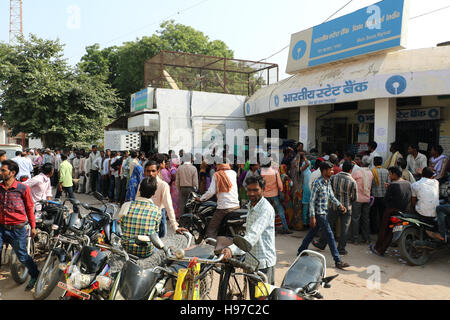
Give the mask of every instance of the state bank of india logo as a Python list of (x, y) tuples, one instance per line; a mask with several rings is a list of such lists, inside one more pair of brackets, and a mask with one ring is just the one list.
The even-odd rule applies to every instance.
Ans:
[(397, 95), (401, 94), (406, 90), (407, 86), (407, 81), (404, 77), (399, 75), (396, 75), (389, 78), (386, 83), (386, 90), (393, 95)]
[(277, 94), (274, 98), (274, 102), (276, 107), (280, 106), (279, 105), (279, 101), (280, 103), (279, 98), (279, 97)]
[(297, 42), (294, 47), (292, 51), (292, 56), (294, 60), (298, 60), (302, 59), (306, 52), (307, 46), (306, 42), (304, 40), (300, 40), (302, 41)]

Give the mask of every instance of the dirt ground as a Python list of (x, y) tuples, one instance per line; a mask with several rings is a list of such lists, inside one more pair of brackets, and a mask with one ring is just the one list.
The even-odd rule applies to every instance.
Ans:
[[(321, 292), (325, 299), (332, 300), (450, 300), (450, 250), (446, 249), (435, 253), (427, 264), (421, 267), (408, 266), (401, 258), (396, 248), (390, 248), (384, 257), (375, 256), (369, 250), (367, 245), (354, 245), (350, 244), (346, 247), (349, 254), (343, 257), (344, 261), (349, 263), (350, 267), (344, 271), (334, 268), (334, 263), (329, 249), (322, 251), (327, 261), (327, 276), (336, 274), (340, 275), (331, 283), (332, 287), (328, 289), (322, 288)], [(297, 249), (305, 235), (307, 231), (295, 231), (292, 235), (276, 235), (277, 259), (275, 278), (275, 284), (280, 285), (287, 270), (296, 257)], [(19, 286), (11, 278), (8, 266), (1, 266), (0, 271), (0, 300), (33, 300), (32, 293), (23, 291), (27, 283)], [(80, 200), (94, 204), (99, 202), (92, 197), (84, 195), (76, 195)], [(62, 289), (56, 288), (47, 300), (56, 300), (62, 293)], [(216, 297), (216, 280), (211, 291), (211, 298)], [(39, 263), (39, 267), (42, 267), (43, 259)], [(315, 250), (312, 244), (309, 249)], [(378, 277), (379, 282), (375, 281)]]

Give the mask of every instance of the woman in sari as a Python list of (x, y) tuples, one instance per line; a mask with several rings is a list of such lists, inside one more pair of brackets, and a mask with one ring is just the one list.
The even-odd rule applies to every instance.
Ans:
[(177, 190), (175, 179), (176, 181), (176, 174), (179, 164), (178, 158), (175, 157), (171, 158), (171, 164), (169, 172), (170, 172), (170, 176), (171, 180), (169, 184), (170, 186), (170, 190), (172, 201), (174, 211), (177, 219), (178, 219), (180, 215), (179, 202), (179, 195), (178, 188)]
[(140, 183), (144, 178), (144, 171), (142, 166), (140, 165), (136, 165), (133, 170), (132, 174), (128, 183), (126, 195), (126, 202), (135, 200), (138, 189)]
[(167, 156), (164, 154), (158, 154), (156, 157), (156, 162), (160, 163), (160, 168), (159, 177), (164, 181), (170, 185), (171, 180), (171, 176), (170, 171), (168, 168), (168, 156)]

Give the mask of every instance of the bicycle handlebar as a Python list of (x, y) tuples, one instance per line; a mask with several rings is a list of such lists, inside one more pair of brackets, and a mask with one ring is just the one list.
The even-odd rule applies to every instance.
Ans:
[[(204, 259), (198, 258), (197, 263), (208, 264), (215, 264), (223, 261), (224, 256), (222, 253), (218, 258), (212, 259)], [(167, 259), (171, 260), (176, 261), (190, 262), (194, 257), (188, 257), (178, 258), (170, 253), (167, 255)]]

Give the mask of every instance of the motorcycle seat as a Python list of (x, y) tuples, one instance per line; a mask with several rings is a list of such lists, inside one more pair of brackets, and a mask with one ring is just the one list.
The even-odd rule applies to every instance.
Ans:
[[(304, 287), (310, 283), (316, 281), (320, 281), (323, 274), (323, 265), (321, 260), (319, 257), (311, 256), (302, 256), (290, 267), (285, 276), (282, 283), (281, 287), (288, 288), (293, 290)], [(311, 284), (309, 288), (310, 290), (314, 290), (319, 284)]]
[(199, 208), (210, 207), (217, 207), (217, 203), (212, 201), (204, 201), (206, 202), (202, 202), (199, 207)]
[(407, 218), (416, 219), (422, 222), (430, 224), (435, 224), (435, 218), (431, 217), (422, 216), (422, 215), (415, 213), (400, 213), (402, 212), (398, 213), (404, 218)]
[(245, 219), (241, 217), (244, 216), (246, 216), (247, 212), (247, 210), (243, 209), (239, 209), (230, 213), (225, 217), (223, 221), (224, 223), (228, 223), (245, 222)]

